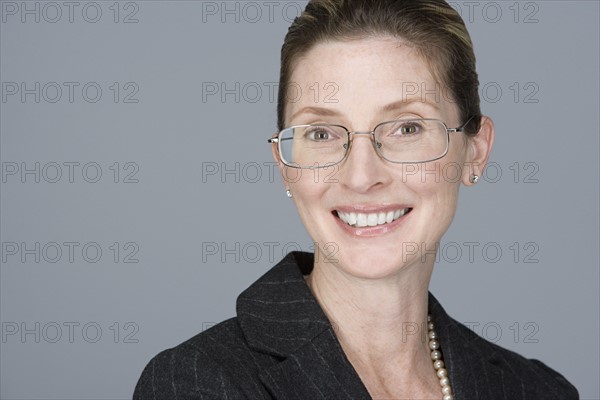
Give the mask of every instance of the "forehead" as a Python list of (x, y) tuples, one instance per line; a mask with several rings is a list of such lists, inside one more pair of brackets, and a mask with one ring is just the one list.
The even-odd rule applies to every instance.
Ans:
[(425, 60), (414, 47), (401, 39), (383, 37), (365, 39), (338, 41), (328, 41), (319, 43), (297, 61), (291, 76), (290, 84), (295, 87), (295, 93), (288, 93), (289, 102), (286, 111), (287, 118), (303, 107), (316, 105), (352, 113), (358, 110), (377, 109), (389, 104), (404, 100), (413, 102), (421, 100), (425, 103), (434, 103), (439, 109), (447, 109), (448, 105), (444, 103), (443, 90), (434, 78)]
[(331, 41), (319, 43), (315, 46), (297, 62), (291, 77), (291, 81), (299, 84), (312, 82), (322, 84), (331, 83), (338, 84), (340, 88), (351, 92), (374, 90), (386, 92), (397, 92), (399, 88), (416, 85), (428, 89), (434, 89), (436, 84), (427, 64), (423, 58), (413, 46), (399, 39), (385, 38), (373, 38), (347, 41)]

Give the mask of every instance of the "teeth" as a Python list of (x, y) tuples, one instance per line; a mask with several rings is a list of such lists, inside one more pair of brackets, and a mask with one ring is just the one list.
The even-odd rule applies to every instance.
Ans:
[(406, 214), (409, 209), (404, 209), (382, 213), (371, 213), (367, 214), (361, 213), (346, 213), (339, 211), (336, 211), (340, 219), (351, 226), (362, 227), (382, 225), (386, 223), (390, 223), (395, 220)]
[(394, 219), (394, 212), (391, 212), (391, 211), (386, 214), (386, 221), (387, 223), (391, 223)]
[(349, 213), (351, 214), (347, 214), (347, 217), (346, 222), (351, 225), (356, 225), (357, 223), (357, 217), (355, 213)]
[(378, 222), (378, 215), (376, 214), (368, 214), (367, 217), (368, 226), (377, 226)]
[(356, 216), (356, 226), (360, 227), (364, 227), (367, 226), (367, 215), (365, 214), (355, 214)]

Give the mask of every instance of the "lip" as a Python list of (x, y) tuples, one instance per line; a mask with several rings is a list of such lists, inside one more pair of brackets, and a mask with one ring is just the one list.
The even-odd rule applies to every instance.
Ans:
[[(410, 217), (414, 208), (406, 205), (363, 205), (341, 206), (331, 210), (331, 215), (342, 230), (351, 236), (364, 238), (371, 237), (376, 237), (387, 234), (397, 229), (405, 223), (406, 219)], [(412, 209), (407, 213), (392, 222), (372, 227), (353, 227), (347, 224), (338, 217), (334, 212), (335, 211), (349, 212), (372, 213), (387, 212), (407, 208)]]

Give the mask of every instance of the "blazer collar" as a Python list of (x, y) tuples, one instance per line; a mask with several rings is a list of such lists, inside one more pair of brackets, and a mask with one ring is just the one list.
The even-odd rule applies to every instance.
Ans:
[[(313, 253), (292, 252), (243, 292), (237, 298), (237, 317), (248, 344), (254, 350), (280, 358), (282, 361), (260, 372), (260, 378), (275, 398), (296, 399), (328, 399), (332, 398), (371, 399), (369, 393), (345, 355), (336, 337), (332, 326), (303, 279), (313, 268)], [(488, 399), (505, 398), (505, 393), (499, 393), (493, 381), (504, 376), (494, 348), (470, 330), (450, 317), (431, 293), (429, 293), (429, 311), (435, 324), (455, 398), (484, 398)], [(510, 373), (510, 366), (504, 366), (506, 370)]]
[(237, 302), (237, 316), (249, 346), (256, 350), (280, 357), (286, 357), (308, 343), (320, 334), (329, 329), (331, 325), (306, 284), (303, 276), (309, 274), (313, 267), (313, 257), (312, 253), (292, 252), (238, 296)]

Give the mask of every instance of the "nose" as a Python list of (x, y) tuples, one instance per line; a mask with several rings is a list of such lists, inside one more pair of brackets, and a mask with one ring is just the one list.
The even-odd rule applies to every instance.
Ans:
[(383, 160), (376, 151), (374, 146), (378, 145), (376, 144), (372, 132), (350, 132), (351, 137), (347, 157), (340, 166), (339, 177), (339, 182), (351, 190), (360, 193), (365, 193), (376, 187), (385, 185), (391, 182), (392, 178)]

